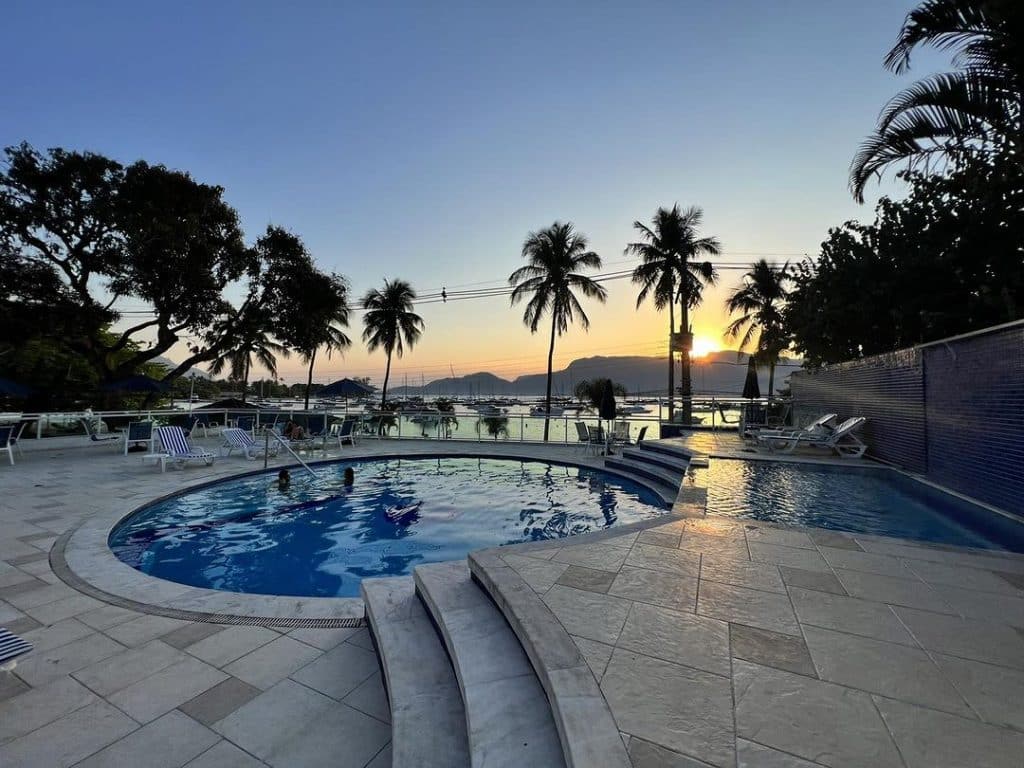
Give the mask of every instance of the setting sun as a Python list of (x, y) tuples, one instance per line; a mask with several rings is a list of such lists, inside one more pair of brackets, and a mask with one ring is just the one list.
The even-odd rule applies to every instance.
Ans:
[(706, 337), (694, 337), (693, 346), (690, 352), (691, 358), (701, 358), (712, 352), (718, 351), (721, 347), (713, 340)]

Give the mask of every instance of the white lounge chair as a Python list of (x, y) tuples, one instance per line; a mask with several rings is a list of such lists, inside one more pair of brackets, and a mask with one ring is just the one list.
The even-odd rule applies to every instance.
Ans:
[(138, 443), (148, 443), (150, 454), (154, 453), (154, 443), (153, 422), (149, 421), (143, 421), (141, 422), (131, 422), (123, 433), (124, 437), (123, 452), (126, 457), (131, 445)]
[(780, 451), (788, 454), (800, 447), (809, 447), (833, 450), (841, 458), (861, 458), (868, 447), (854, 434), (866, 421), (866, 417), (852, 417), (837, 426), (829, 434), (818, 431), (810, 432), (806, 431), (787, 435), (776, 435), (766, 434), (758, 436), (758, 445), (766, 448), (770, 451)]
[(15, 425), (9, 425), (7, 426), (0, 426), (0, 453), (7, 451), (9, 456), (10, 464), (14, 465), (13, 449), (14, 445), (13, 441), (15, 432), (17, 428)]
[[(90, 441), (96, 443), (104, 443), (112, 441), (118, 441), (121, 439), (120, 435), (102, 435), (93, 423), (91, 418), (81, 418), (80, 420)], [(97, 425), (101, 423), (97, 418)]]
[[(257, 442), (248, 431), (240, 428), (226, 428), (221, 431), (224, 441), (220, 449), (222, 456), (229, 455), (235, 450), (240, 450), (246, 458), (252, 460), (264, 454), (264, 446)], [(269, 455), (276, 456), (280, 445), (275, 438), (269, 442)]]
[(345, 419), (340, 423), (336, 423), (331, 425), (328, 435), (324, 439), (326, 444), (327, 440), (336, 441), (340, 450), (345, 443), (356, 446), (355, 430), (356, 422), (354, 419)]
[(831, 413), (822, 415), (802, 428), (776, 428), (760, 430), (756, 435), (759, 436), (769, 437), (790, 436), (798, 434), (828, 436), (834, 429), (834, 422), (838, 418), (837, 414)]
[(182, 468), (188, 460), (201, 460), (208, 466), (213, 465), (216, 455), (210, 451), (192, 446), (181, 427), (168, 426), (166, 427), (158, 427), (156, 431), (164, 454), (157, 457), (161, 467), (161, 471), (165, 471), (167, 461), (172, 461)]

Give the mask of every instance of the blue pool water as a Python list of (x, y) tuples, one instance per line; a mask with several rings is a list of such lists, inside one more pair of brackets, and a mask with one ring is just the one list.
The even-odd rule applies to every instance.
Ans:
[[(213, 485), (152, 504), (123, 521), (110, 533), (109, 544), (119, 559), (151, 575), (192, 586), (250, 593), (305, 596), (357, 596), (361, 578), (409, 574), (415, 565), (461, 558), (474, 549), (531, 540), (553, 539), (645, 519), (665, 511), (662, 501), (647, 488), (609, 473), (576, 466), (503, 459), (439, 458), (366, 460), (317, 467), (318, 479), (293, 469), (291, 490), (278, 491), (274, 474), (261, 474)], [(350, 489), (343, 488), (343, 467), (354, 467), (356, 482)]]
[(1020, 524), (891, 470), (801, 464), (779, 462), (712, 459), (705, 474), (708, 488), (708, 514), (745, 517), (788, 525), (808, 526), (905, 538), (950, 545), (1024, 551), (1024, 525)]

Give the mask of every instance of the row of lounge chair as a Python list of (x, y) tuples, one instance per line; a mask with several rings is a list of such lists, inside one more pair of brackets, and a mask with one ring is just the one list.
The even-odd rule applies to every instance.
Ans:
[(842, 458), (861, 458), (867, 450), (867, 445), (860, 440), (856, 433), (866, 421), (866, 417), (852, 417), (836, 425), (837, 414), (830, 413), (823, 415), (805, 427), (798, 429), (787, 428), (763, 429), (751, 433), (749, 437), (753, 439), (757, 446), (770, 452), (791, 453), (800, 448), (816, 448), (829, 450)]

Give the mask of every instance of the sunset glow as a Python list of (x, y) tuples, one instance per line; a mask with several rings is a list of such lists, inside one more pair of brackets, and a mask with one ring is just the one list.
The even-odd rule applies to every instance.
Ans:
[(709, 337), (694, 337), (693, 346), (690, 352), (691, 358), (701, 358), (712, 352), (717, 351), (721, 349), (720, 345)]

